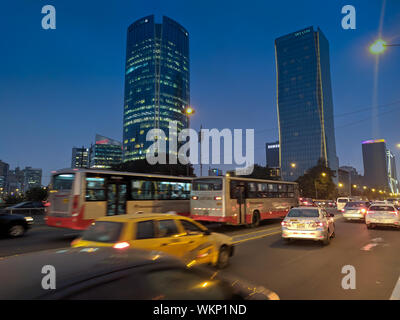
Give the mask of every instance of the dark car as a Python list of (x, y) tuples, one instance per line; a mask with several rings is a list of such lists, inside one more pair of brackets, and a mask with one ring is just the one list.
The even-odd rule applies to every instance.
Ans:
[(9, 213), (13, 213), (25, 215), (37, 215), (44, 214), (45, 208), (45, 204), (44, 206), (43, 202), (37, 201), (25, 201), (3, 209), (3, 212)]
[(0, 213), (0, 234), (4, 236), (4, 235), (12, 237), (19, 237), (23, 235), (29, 228), (33, 221), (32, 217), (27, 217), (18, 214)]
[(266, 299), (276, 300), (280, 298), (275, 293), (267, 289), (234, 279), (224, 278), (209, 270), (193, 268), (188, 268), (180, 260), (157, 251), (145, 251), (133, 249), (117, 249), (109, 247), (85, 247), (83, 248), (69, 248), (36, 252), (10, 257), (0, 260), (0, 274), (8, 274), (2, 280), (0, 288), (0, 299), (80, 300), (105, 299), (151, 300), (155, 299), (198, 300)]

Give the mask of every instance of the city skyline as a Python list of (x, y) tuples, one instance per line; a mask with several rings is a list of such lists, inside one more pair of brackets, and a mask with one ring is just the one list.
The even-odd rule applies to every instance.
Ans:
[[(301, 29), (308, 25), (318, 25), (323, 29), (331, 45), (331, 60), (333, 95), (335, 110), (337, 149), (340, 165), (352, 165), (362, 172), (362, 158), (360, 141), (372, 138), (371, 113), (370, 107), (373, 103), (371, 95), (361, 95), (372, 90), (375, 58), (367, 53), (367, 46), (377, 35), (380, 7), (376, 4), (365, 4), (355, 1), (355, 6), (365, 14), (358, 16), (358, 30), (342, 31), (340, 24), (342, 3), (324, 5), (324, 9), (315, 1), (303, 7), (293, 3), (282, 22), (274, 20), (272, 12), (266, 10), (267, 6), (258, 3), (251, 9), (233, 10), (223, 17), (216, 17), (224, 5), (216, 6), (216, 16), (211, 17), (207, 26), (202, 25), (200, 18), (188, 15), (195, 7), (202, 13), (208, 4), (182, 6), (182, 3), (157, 4), (156, 10), (150, 5), (141, 4), (133, 14), (111, 5), (108, 12), (107, 31), (103, 34), (108, 49), (93, 42), (83, 43), (86, 37), (98, 33), (96, 27), (105, 13), (93, 11), (88, 25), (82, 17), (91, 10), (83, 4), (81, 14), (74, 20), (75, 26), (68, 21), (66, 26), (59, 21), (57, 29), (48, 33), (38, 28), (29, 31), (32, 39), (24, 50), (33, 51), (24, 69), (16, 64), (22, 57), (9, 46), (4, 53), (5, 69), (0, 81), (5, 90), (1, 97), (6, 107), (2, 114), (11, 121), (1, 128), (3, 138), (16, 123), (14, 118), (27, 129), (15, 133), (16, 144), (11, 141), (4, 141), (1, 158), (12, 166), (30, 165), (43, 168), (44, 181), (48, 182), (49, 171), (69, 166), (71, 146), (76, 145), (87, 145), (94, 133), (98, 131), (118, 139), (122, 121), (120, 116), (123, 97), (124, 46), (127, 26), (139, 18), (154, 12), (157, 18), (166, 14), (186, 27), (191, 35), (191, 83), (192, 103), (197, 113), (191, 120), (191, 127), (216, 128), (256, 128), (256, 163), (265, 164), (265, 142), (277, 140), (273, 40), (278, 36)], [(380, 62), (380, 85), (377, 104), (383, 107), (379, 114), (379, 137), (384, 137), (398, 159), (398, 151), (392, 146), (399, 142), (392, 129), (400, 111), (394, 109), (399, 98), (384, 82), (393, 83), (398, 77), (393, 71), (398, 64), (398, 51), (392, 50), (385, 53)], [(393, 13), (398, 5), (388, 0), (383, 31), (383, 35), (392, 40), (399, 23)], [(28, 16), (38, 11), (36, 6), (27, 4), (22, 25), (6, 37), (27, 32), (26, 27), (35, 22), (35, 18)], [(71, 15), (74, 8), (56, 1), (59, 17)], [(35, 141), (44, 141), (46, 148), (46, 160), (41, 160), (35, 153), (40, 144)], [(90, 49), (106, 49), (91, 60), (81, 56)], [(40, 101), (40, 107), (33, 116), (26, 101)], [(15, 109), (25, 113), (31, 121), (15, 116)], [(246, 113), (246, 117), (242, 116), (243, 108), (250, 108), (257, 110), (253, 115)], [(35, 128), (36, 139), (22, 139)], [(64, 47), (62, 40), (71, 35), (76, 36)], [(284, 5), (273, 5), (276, 12), (284, 12)], [(318, 17), (310, 11), (311, 6), (322, 12)], [(44, 119), (47, 125), (40, 128), (34, 123)], [(61, 116), (67, 111), (74, 115), (68, 120)], [(220, 31), (216, 35), (210, 31), (218, 24)], [(79, 36), (77, 31), (86, 26), (84, 36)], [(349, 119), (342, 116), (351, 111), (356, 112)], [(233, 34), (226, 23), (221, 23), (221, 19), (231, 23)], [(295, 11), (305, 13), (293, 20)], [(23, 90), (24, 95), (17, 97), (17, 88)], [(29, 79), (43, 80), (40, 86)], [(33, 158), (29, 161), (23, 157), (26, 152)], [(53, 54), (43, 54), (50, 48), (54, 48)], [(81, 54), (72, 54), (77, 45)], [(233, 24), (240, 17), (244, 17), (240, 24)], [(229, 117), (222, 120), (228, 109)], [(67, 137), (71, 127), (76, 129)], [(62, 59), (66, 54), (71, 55), (66, 59)], [(92, 118), (87, 122), (89, 112)], [(347, 88), (354, 83), (351, 91)], [(60, 49), (68, 49), (62, 54)], [(217, 64), (220, 72), (215, 72)], [(74, 93), (69, 96), (66, 90)], [(232, 6), (237, 9), (238, 3)]]

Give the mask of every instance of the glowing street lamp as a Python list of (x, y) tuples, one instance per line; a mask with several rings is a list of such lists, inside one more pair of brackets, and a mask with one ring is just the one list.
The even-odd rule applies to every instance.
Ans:
[(381, 39), (377, 39), (374, 43), (370, 45), (369, 50), (371, 53), (377, 55), (383, 53), (386, 49), (388, 47), (396, 46), (400, 46), (400, 44), (387, 44), (386, 41), (385, 41)]
[(325, 174), (327, 173), (323, 172), (320, 174), (324, 177), (327, 175)]
[(373, 192), (377, 191), (373, 188), (372, 191)]
[(384, 40), (380, 39), (377, 39), (369, 48), (370, 52), (373, 54), (380, 54), (384, 52), (386, 48), (386, 42)]
[(368, 188), (365, 186), (363, 186), (363, 189), (366, 190)]
[(357, 185), (355, 184), (354, 183), (353, 188), (357, 188)]
[(339, 183), (338, 185), (340, 189), (341, 188), (343, 187), (343, 183)]
[(293, 168), (296, 168), (296, 163), (292, 163), (289, 165)]

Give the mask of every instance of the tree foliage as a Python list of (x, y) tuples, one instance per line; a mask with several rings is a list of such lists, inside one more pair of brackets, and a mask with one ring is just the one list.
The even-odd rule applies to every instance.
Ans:
[(28, 201), (36, 201), (38, 202), (43, 201), (47, 199), (48, 193), (47, 188), (35, 187), (34, 187), (30, 189), (25, 193), (25, 200)]
[(168, 157), (167, 158), (167, 164), (159, 164), (159, 163), (152, 165), (148, 163), (146, 159), (130, 161), (124, 162), (120, 164), (113, 166), (112, 169), (118, 171), (122, 171), (140, 173), (147, 173), (168, 175), (179, 176), (189, 176), (194, 177), (194, 169), (192, 164), (187, 165), (183, 165), (179, 163), (177, 164), (169, 164)]
[(317, 165), (311, 168), (302, 176), (301, 176), (295, 181), (299, 183), (300, 192), (303, 197), (317, 198), (322, 199), (333, 199), (337, 197), (337, 189), (334, 183), (332, 178), (335, 177), (335, 172), (329, 168), (325, 166), (324, 160), (320, 159), (317, 164)]

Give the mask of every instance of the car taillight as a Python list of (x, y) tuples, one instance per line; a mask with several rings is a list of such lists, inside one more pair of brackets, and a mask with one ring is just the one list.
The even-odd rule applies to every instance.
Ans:
[(220, 196), (216, 196), (215, 195), (214, 200), (222, 200), (222, 197)]
[(131, 245), (127, 242), (119, 242), (115, 244), (114, 243), (113, 248), (118, 249), (123, 249), (128, 247)]
[(192, 196), (193, 201), (194, 200), (198, 200), (198, 196)]
[(288, 224), (288, 222), (286, 221), (282, 221), (281, 224), (283, 226), (287, 226)]
[(342, 209), (339, 211), (344, 212), (345, 212), (345, 209)]

